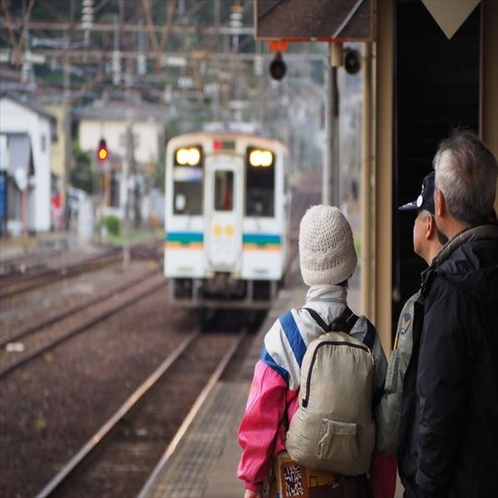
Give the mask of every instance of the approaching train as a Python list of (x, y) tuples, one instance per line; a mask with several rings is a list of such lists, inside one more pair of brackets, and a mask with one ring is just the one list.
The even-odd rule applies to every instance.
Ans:
[(166, 194), (164, 274), (169, 279), (172, 302), (176, 305), (204, 309), (234, 308), (264, 310), (270, 306), (282, 281), (288, 254), (288, 231), (290, 200), (288, 193), (287, 171), (288, 151), (284, 143), (252, 134), (231, 131), (213, 132), (204, 131), (176, 136), (169, 141), (166, 150)]

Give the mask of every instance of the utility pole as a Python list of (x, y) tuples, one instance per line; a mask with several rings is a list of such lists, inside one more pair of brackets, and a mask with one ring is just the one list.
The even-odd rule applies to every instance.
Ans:
[(73, 27), (75, 8), (74, 0), (70, 1), (70, 11), (69, 24), (64, 32), (63, 53), (63, 96), (62, 100), (63, 110), (64, 160), (61, 186), (62, 202), (63, 224), (63, 230), (68, 231), (70, 227), (70, 216), (68, 198), (68, 191), (70, 183), (70, 171), (72, 167), (72, 146), (71, 139), (70, 90), (70, 51), (71, 47), (70, 34)]
[(339, 201), (339, 94), (337, 75), (338, 67), (342, 66), (342, 43), (329, 43), (329, 64), (327, 68), (328, 84), (327, 135), (327, 156), (323, 173), (323, 187), (322, 191), (323, 203), (327, 205), (338, 205)]
[(64, 46), (63, 83), (63, 120), (64, 152), (64, 158), (61, 187), (63, 226), (64, 231), (68, 231), (70, 227), (70, 216), (68, 199), (69, 175), (72, 164), (71, 124), (70, 107), (70, 79), (68, 53), (70, 41), (68, 32), (64, 39)]
[(132, 142), (133, 138), (131, 114), (130, 110), (127, 111), (128, 116), (126, 128), (126, 138), (125, 149), (126, 147), (125, 159), (123, 163), (124, 205), (123, 238), (123, 269), (127, 270), (130, 264), (130, 190), (129, 186), (130, 182), (130, 172), (133, 159), (133, 146)]

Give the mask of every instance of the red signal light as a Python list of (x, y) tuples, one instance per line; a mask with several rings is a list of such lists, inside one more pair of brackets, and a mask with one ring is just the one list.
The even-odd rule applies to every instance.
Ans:
[(103, 148), (100, 148), (98, 152), (98, 156), (99, 160), (103, 161), (108, 158), (108, 153), (107, 149)]
[(97, 158), (102, 162), (108, 159), (109, 153), (106, 145), (106, 141), (102, 138), (99, 143), (99, 146), (97, 150)]

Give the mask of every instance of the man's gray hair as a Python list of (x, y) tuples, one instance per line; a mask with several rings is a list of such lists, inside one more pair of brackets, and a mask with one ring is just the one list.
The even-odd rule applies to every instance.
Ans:
[(489, 220), (492, 213), (496, 193), (497, 183), (498, 167), (496, 159), (481, 139), (473, 132), (469, 130), (454, 130), (450, 137), (442, 141), (433, 160), (433, 166), (435, 170), (435, 187), (443, 193), (449, 213), (457, 220), (468, 223), (473, 226), (481, 224)]

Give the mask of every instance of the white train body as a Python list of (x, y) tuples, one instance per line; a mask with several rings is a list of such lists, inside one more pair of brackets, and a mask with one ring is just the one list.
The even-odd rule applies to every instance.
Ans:
[(286, 177), (288, 152), (283, 143), (254, 135), (231, 132), (200, 132), (181, 135), (169, 140), (166, 151), (166, 201), (164, 271), (169, 280), (172, 299), (178, 305), (202, 308), (227, 308), (231, 307), (261, 309), (269, 307), (283, 278), (288, 254), (287, 232), (289, 202)]

